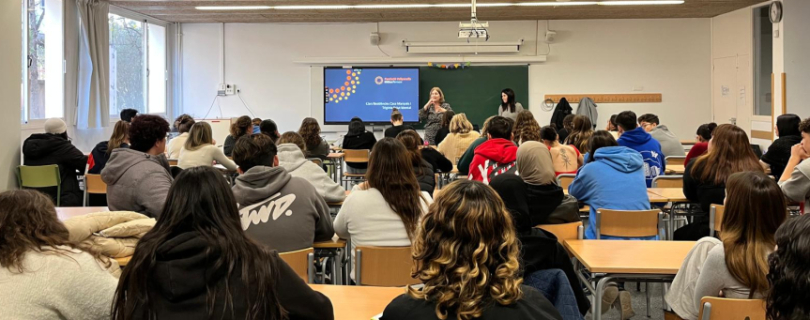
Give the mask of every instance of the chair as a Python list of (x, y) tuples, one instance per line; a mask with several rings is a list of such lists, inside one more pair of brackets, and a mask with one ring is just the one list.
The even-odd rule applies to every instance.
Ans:
[(686, 165), (685, 161), (686, 157), (684, 156), (667, 156), (666, 158), (665, 156), (665, 161), (666, 165)]
[(420, 281), (411, 277), (411, 269), (413, 262), (411, 251), (411, 247), (383, 247), (357, 246), (355, 249), (355, 282), (359, 285), (382, 286), (402, 286), (420, 283)]
[(560, 224), (552, 224), (538, 225), (534, 227), (553, 233), (557, 238), (558, 242), (562, 243), (566, 240), (579, 240), (584, 239), (584, 231), (583, 222), (579, 221), (575, 222)]
[(596, 236), (599, 240), (602, 235), (618, 237), (632, 237), (636, 238), (647, 237), (651, 237), (659, 235), (663, 240), (664, 236), (660, 229), (665, 225), (663, 221), (664, 214), (659, 210), (620, 210), (598, 209), (596, 215)]
[(557, 179), (557, 183), (562, 189), (567, 191), (569, 186), (573, 181), (575, 177), (575, 174), (562, 174), (558, 176), (557, 175), (556, 181)]
[(170, 166), (177, 166), (179, 160), (175, 159), (168, 159), (168, 162)]
[(61, 178), (58, 165), (31, 166), (22, 165), (17, 167), (17, 174), (18, 182), (21, 188), (42, 188), (55, 187), (57, 188), (55, 205), (58, 207), (61, 203)]
[(87, 207), (88, 205), (88, 194), (106, 194), (107, 190), (107, 186), (101, 178), (100, 174), (85, 174), (85, 187), (83, 200), (84, 202), (84, 206)]
[(683, 175), (660, 175), (653, 179), (652, 188), (683, 188)]
[(709, 222), (710, 232), (711, 236), (717, 236), (721, 230), (724, 213), (724, 206), (722, 205), (712, 204), (710, 210), (709, 218)]
[[(344, 149), (344, 162), (361, 163), (368, 163), (369, 159), (370, 150), (356, 150)], [(344, 172), (341, 181), (344, 182), (359, 182), (365, 180), (365, 174), (356, 174)]]
[(279, 255), (295, 272), (301, 278), (308, 283), (314, 283), (314, 249), (311, 247), (309, 248), (289, 252), (279, 253)]
[(703, 320), (735, 320), (739, 319), (752, 320), (766, 320), (766, 305), (764, 300), (758, 299), (733, 299), (714, 297), (703, 297), (701, 300), (701, 305), (698, 319)]

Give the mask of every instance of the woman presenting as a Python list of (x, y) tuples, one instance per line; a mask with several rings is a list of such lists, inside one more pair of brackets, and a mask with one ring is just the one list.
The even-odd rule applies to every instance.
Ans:
[(515, 94), (513, 90), (508, 88), (502, 90), (501, 99), (502, 97), (502, 102), (499, 108), (498, 115), (515, 120), (519, 112), (524, 110), (523, 106), (518, 102), (515, 101)]
[(420, 110), (419, 115), (420, 122), (425, 122), (425, 140), (431, 145), (436, 145), (435, 137), (441, 126), (441, 124), (443, 117), (445, 111), (452, 110), (449, 103), (446, 103), (442, 90), (438, 87), (433, 87), (430, 92), (430, 99), (424, 107)]

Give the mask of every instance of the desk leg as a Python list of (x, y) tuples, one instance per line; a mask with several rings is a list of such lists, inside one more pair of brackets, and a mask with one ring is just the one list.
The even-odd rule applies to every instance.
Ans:
[(343, 250), (336, 250), (335, 253), (334, 260), (332, 265), (332, 269), (333, 283), (337, 285), (343, 285), (343, 278), (342, 280), (343, 274), (342, 270), (343, 258), (343, 254), (339, 251)]
[(601, 320), (602, 296), (605, 289), (607, 285), (613, 278), (609, 276), (606, 276), (601, 278), (598, 282), (594, 292), (593, 293), (594, 301), (592, 315), (592, 320)]
[(342, 260), (343, 275), (345, 282), (343, 282), (347, 285), (351, 284), (352, 259), (351, 250), (351, 239), (346, 239), (346, 246), (342, 253), (343, 262)]

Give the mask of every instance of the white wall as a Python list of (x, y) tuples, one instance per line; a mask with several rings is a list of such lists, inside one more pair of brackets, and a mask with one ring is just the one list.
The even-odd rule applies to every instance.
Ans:
[[(529, 74), (531, 109), (542, 125), (549, 122), (552, 113), (540, 110), (544, 94), (571, 93), (633, 93), (634, 87), (644, 87), (642, 92), (663, 93), (663, 102), (652, 104), (599, 104), (599, 127), (603, 127), (609, 115), (630, 109), (639, 113), (654, 112), (682, 139), (691, 139), (697, 126), (710, 120), (710, 68), (711, 44), (709, 19), (666, 19), (662, 20), (595, 20), (551, 21), (549, 28), (559, 33), (546, 63), (531, 64)], [(258, 117), (275, 119), (282, 131), (296, 129), (303, 117), (319, 115), (323, 103), (316, 98), (320, 86), (320, 68), (293, 63), (307, 57), (365, 57), (406, 56), (400, 41), (456, 41), (457, 22), (398, 22), (378, 24), (383, 38), (380, 49), (369, 44), (368, 36), (379, 27), (375, 23), (297, 24), (268, 23), (260, 24), (224, 24), (224, 82), (236, 84), (245, 101)], [(222, 24), (183, 24), (182, 111), (202, 118), (208, 111), (222, 77)], [(538, 48), (535, 38), (545, 33), (546, 21), (492, 21), (491, 41), (526, 40), (520, 55), (545, 54), (548, 49), (543, 42)], [(208, 117), (229, 117), (249, 114), (237, 96), (219, 98)], [(324, 130), (344, 130), (339, 127), (328, 127)]]
[(3, 113), (0, 117), (0, 145), (4, 146), (4, 151), (0, 153), (0, 191), (16, 188), (17, 183), (14, 171), (16, 166), (20, 164), (20, 112), (22, 73), (21, 46), (22, 42), (21, 19), (22, 15), (21, 6), (21, 1), (1, 1), (0, 6), (0, 43), (3, 43), (3, 48), (0, 52), (0, 109)]
[(784, 15), (783, 19), (784, 55), (784, 70), (786, 74), (787, 102), (787, 111), (804, 117), (810, 117), (810, 85), (810, 18), (810, 1), (804, 0), (783, 0), (783, 9)]

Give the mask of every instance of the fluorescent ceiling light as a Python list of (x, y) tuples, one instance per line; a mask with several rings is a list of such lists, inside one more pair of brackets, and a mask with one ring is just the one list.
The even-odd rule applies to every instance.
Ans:
[[(413, 9), (436, 8), (468, 8), (472, 5), (468, 3), (458, 3), (426, 4), (368, 4), (346, 5), (290, 5), (268, 6), (200, 6), (194, 7), (198, 10), (336, 10), (359, 9)], [(477, 7), (506, 7), (517, 6), (521, 7), (560, 6), (578, 6), (601, 5), (611, 6), (632, 5), (664, 5), (683, 4), (684, 0), (640, 0), (636, 1), (618, 0), (610, 0), (606, 1), (589, 1), (567, 2), (548, 1), (538, 2), (510, 2), (478, 3)]]
[(656, 1), (652, 0), (634, 1), (618, 1), (615, 0), (611, 1), (604, 1), (597, 3), (600, 5), (613, 5), (617, 6), (626, 5), (671, 5), (682, 4), (685, 2), (682, 0), (664, 0)]
[(269, 6), (196, 6), (198, 7), (194, 7), (198, 10), (267, 10), (273, 8)]

